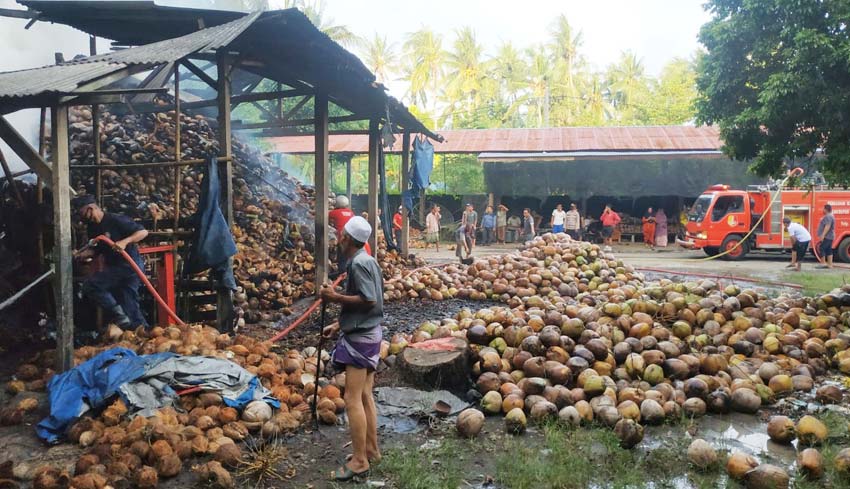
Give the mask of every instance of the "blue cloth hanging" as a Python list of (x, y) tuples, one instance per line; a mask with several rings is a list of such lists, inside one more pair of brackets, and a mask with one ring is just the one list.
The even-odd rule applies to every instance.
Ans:
[(188, 266), (190, 274), (212, 269), (212, 276), (218, 288), (236, 290), (236, 281), (233, 273), (232, 258), (237, 253), (237, 248), (228, 224), (225, 219), (219, 204), (221, 192), (218, 166), (215, 159), (211, 158), (207, 166), (207, 170), (203, 181), (198, 211), (193, 218), (193, 222), (195, 229)]
[(394, 236), (392, 225), (395, 212), (390, 208), (386, 184), (385, 154), (383, 148), (384, 147), (380, 147), (378, 153), (379, 192), (379, 203), (382, 213), (381, 226), (384, 233), (384, 237), (389, 250), (399, 250), (399, 244), (395, 242), (395, 234)]
[(418, 193), (419, 190), (428, 188), (430, 184), (430, 176), (433, 170), (434, 154), (434, 147), (428, 139), (415, 138), (413, 145), (412, 171), (411, 186), (414, 191)]

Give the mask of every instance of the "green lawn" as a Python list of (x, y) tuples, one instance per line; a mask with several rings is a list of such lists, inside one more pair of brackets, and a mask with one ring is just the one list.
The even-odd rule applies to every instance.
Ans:
[(850, 271), (840, 270), (818, 270), (814, 271), (806, 271), (798, 273), (790, 272), (783, 275), (783, 281), (791, 283), (795, 283), (803, 286), (803, 293), (806, 295), (814, 295), (823, 294), (828, 292), (835, 288), (850, 282)]

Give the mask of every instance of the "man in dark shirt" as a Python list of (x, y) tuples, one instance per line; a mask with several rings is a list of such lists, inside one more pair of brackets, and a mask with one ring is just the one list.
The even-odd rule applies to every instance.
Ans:
[(818, 265), (817, 268), (833, 268), (833, 242), (835, 238), (835, 219), (832, 212), (832, 207), (829, 203), (824, 206), (824, 215), (818, 226), (817, 235), (819, 242), (819, 251), (826, 264), (822, 265)]
[(131, 266), (116, 249), (124, 250), (140, 268), (144, 266), (137, 244), (148, 236), (148, 232), (142, 226), (125, 216), (104, 212), (95, 202), (92, 196), (83, 196), (74, 200), (74, 204), (80, 217), (88, 226), (88, 232), (90, 239), (104, 234), (115, 243), (115, 249), (109, 248), (101, 242), (77, 254), (75, 258), (82, 259), (92, 258), (95, 254), (103, 254), (105, 269), (90, 276), (82, 285), (83, 293), (101, 307), (112, 315), (112, 321), (121, 328), (141, 326), (147, 327), (147, 323), (139, 307), (139, 296), (138, 289), (142, 282)]

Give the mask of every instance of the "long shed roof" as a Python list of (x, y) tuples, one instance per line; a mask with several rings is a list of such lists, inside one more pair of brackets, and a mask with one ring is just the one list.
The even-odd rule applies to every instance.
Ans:
[[(153, 66), (177, 61), (189, 56), (213, 56), (217, 50), (224, 48), (231, 53), (237, 53), (239, 68), (288, 85), (324, 92), (334, 103), (365, 118), (389, 116), (395, 124), (415, 132), (423, 132), (437, 139), (442, 138), (428, 129), (398, 101), (387, 94), (385, 87), (377, 82), (373, 73), (356, 57), (316, 28), (304, 14), (295, 8), (246, 14), (237, 14), (237, 18), (226, 23), (144, 45), (45, 67), (0, 74), (0, 113), (19, 108), (43, 106), (57, 96), (68, 94), (87, 82), (95, 81), (129, 66)], [(108, 10), (109, 4), (121, 4), (125, 2), (74, 2), (56, 1), (57, 4), (77, 3), (82, 11)], [(169, 32), (151, 21), (144, 21), (159, 38)], [(55, 3), (49, 2), (22, 1), (26, 5)], [(138, 29), (139, 25), (131, 23), (127, 28), (128, 32)], [(83, 29), (83, 24), (69, 24)], [(127, 4), (141, 3), (132, 1)]]
[[(452, 154), (465, 153), (550, 153), (585, 152), (717, 152), (722, 145), (717, 128), (705, 126), (653, 126), (635, 127), (573, 127), (528, 129), (522, 128), (446, 130), (440, 132), (446, 141), (434, 145), (435, 152)], [(302, 136), (266, 137), (274, 152), (297, 154), (313, 153), (314, 149), (314, 138)], [(329, 151), (336, 153), (366, 153), (368, 149), (368, 137), (363, 135), (331, 135)], [(393, 151), (401, 151), (400, 146), (396, 146)]]

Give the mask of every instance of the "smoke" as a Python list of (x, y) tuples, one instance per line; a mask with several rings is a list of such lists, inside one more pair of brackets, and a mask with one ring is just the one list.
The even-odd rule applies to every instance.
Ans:
[[(54, 64), (54, 53), (61, 52), (67, 60), (78, 54), (88, 54), (89, 47), (87, 35), (70, 27), (42, 22), (38, 22), (27, 30), (23, 29), (29, 20), (0, 17), (0, 72), (19, 70)], [(36, 148), (38, 141), (38, 130), (40, 111), (36, 109), (29, 109), (6, 115), (6, 117), (21, 134)], [(13, 171), (23, 170), (27, 167), (4, 143), (0, 142), (0, 149), (7, 158)], [(0, 0), (0, 8), (15, 9), (23, 8), (13, 0)], [(104, 41), (100, 40), (101, 45), (106, 46)]]

